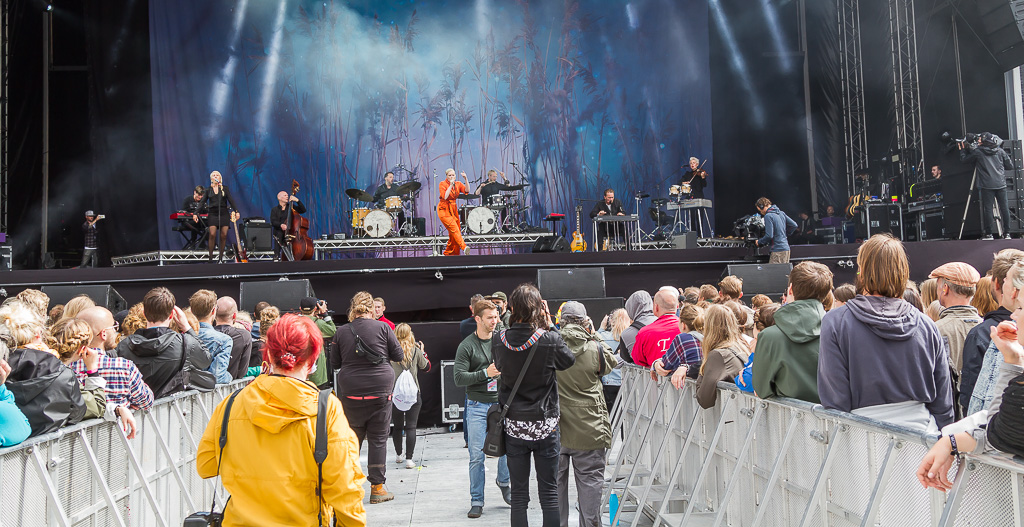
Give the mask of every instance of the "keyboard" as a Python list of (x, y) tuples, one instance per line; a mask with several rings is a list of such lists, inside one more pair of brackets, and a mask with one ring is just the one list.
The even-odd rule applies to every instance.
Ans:
[[(192, 214), (184, 211), (178, 211), (170, 215), (170, 220), (184, 220), (192, 218)], [(204, 213), (202, 214), (198, 214), (198, 217), (204, 218), (208, 217), (208, 214)]]
[(593, 221), (600, 222), (632, 222), (638, 220), (638, 216), (634, 214), (632, 215), (625, 215), (621, 216), (613, 215), (596, 216)]
[(695, 199), (691, 199), (679, 201), (671, 201), (667, 203), (666, 207), (668, 211), (677, 210), (683, 210), (697, 208), (711, 208), (712, 204), (711, 200), (699, 198)]

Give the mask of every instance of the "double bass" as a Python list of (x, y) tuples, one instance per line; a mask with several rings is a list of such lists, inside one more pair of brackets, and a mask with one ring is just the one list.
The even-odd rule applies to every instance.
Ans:
[(309, 224), (309, 220), (293, 210), (291, 199), (299, 190), (299, 183), (293, 179), (291, 192), (288, 203), (288, 214), (286, 222), (287, 228), (284, 238), (286, 243), (285, 250), (286, 253), (290, 252), (290, 259), (294, 261), (309, 260), (313, 259), (314, 251), (313, 240), (308, 236)]

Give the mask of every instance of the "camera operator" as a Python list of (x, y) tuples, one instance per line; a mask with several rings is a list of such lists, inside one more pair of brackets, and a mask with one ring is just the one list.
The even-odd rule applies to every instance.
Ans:
[(990, 240), (1000, 232), (996, 227), (992, 209), (993, 201), (998, 204), (1003, 237), (1009, 240), (1008, 225), (1009, 215), (1004, 171), (1014, 169), (1011, 158), (1001, 147), (1002, 140), (997, 136), (989, 132), (984, 132), (973, 141), (958, 142), (961, 162), (973, 162), (977, 170), (977, 185), (980, 192), (982, 209), (984, 217), (985, 240)]

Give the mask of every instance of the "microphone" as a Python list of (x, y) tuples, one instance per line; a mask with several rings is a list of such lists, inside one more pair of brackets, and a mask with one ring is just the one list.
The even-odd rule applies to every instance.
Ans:
[(518, 165), (514, 162), (511, 162), (509, 163), (513, 166), (517, 166)]
[(433, 169), (433, 177), (435, 180), (437, 176), (436, 169), (437, 168)]

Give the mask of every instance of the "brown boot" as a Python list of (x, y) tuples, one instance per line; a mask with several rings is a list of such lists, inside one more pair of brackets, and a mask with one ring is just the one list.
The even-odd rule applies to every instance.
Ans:
[(394, 499), (394, 494), (386, 490), (383, 484), (371, 485), (371, 493), (369, 503), (374, 504), (390, 501)]

